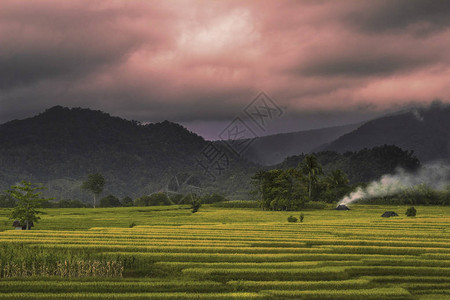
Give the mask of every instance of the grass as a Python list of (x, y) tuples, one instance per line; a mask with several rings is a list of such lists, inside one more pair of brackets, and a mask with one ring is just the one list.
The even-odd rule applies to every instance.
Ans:
[[(319, 210), (306, 210), (304, 222), (290, 224), (286, 220), (289, 215), (297, 216), (301, 213), (263, 211), (256, 208), (228, 208), (205, 205), (195, 215), (182, 206), (81, 209), (45, 209), (40, 222), (30, 231), (11, 230), (11, 220), (7, 220), (8, 210), (0, 208), (0, 278), (0, 299), (249, 299), (439, 299), (450, 298), (450, 212), (450, 207), (416, 207), (418, 213), (415, 218), (405, 217), (406, 206), (353, 205), (351, 211)], [(399, 217), (386, 219), (379, 216), (386, 210), (398, 211)], [(132, 221), (137, 225), (130, 228)]]
[(140, 299), (144, 300), (149, 299), (225, 299), (268, 299), (268, 298), (257, 293), (197, 293), (175, 292), (135, 293), (123, 293), (119, 294), (115, 293), (102, 293), (90, 292), (88, 293), (8, 293), (0, 294), (0, 299), (121, 299), (125, 300), (130, 299)]
[(413, 299), (413, 296), (406, 290), (402, 288), (377, 288), (375, 289), (369, 289), (347, 290), (315, 290), (293, 291), (282, 291), (276, 290), (262, 291), (262, 293), (265, 293), (271, 296), (287, 298), (302, 299), (346, 299), (344, 300), (353, 299), (372, 299), (376, 300), (381, 299)]

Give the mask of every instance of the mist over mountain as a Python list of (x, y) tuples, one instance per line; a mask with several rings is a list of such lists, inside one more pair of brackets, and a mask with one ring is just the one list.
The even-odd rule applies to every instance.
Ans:
[(284, 133), (260, 137), (253, 142), (245, 152), (243, 152), (242, 156), (250, 161), (263, 165), (272, 165), (280, 163), (287, 157), (304, 153), (310, 153), (321, 145), (332, 142), (339, 137), (356, 129), (361, 124), (351, 124), (349, 125), (339, 126), (303, 131)]
[(391, 145), (396, 145), (405, 150), (413, 150), (416, 156), (423, 162), (438, 160), (450, 161), (450, 106), (439, 102), (435, 102), (428, 107), (417, 108), (391, 115), (375, 119), (362, 125), (357, 129), (340, 137), (331, 143), (317, 148), (316, 151), (326, 150), (342, 152), (353, 151), (369, 148), (386, 144)]

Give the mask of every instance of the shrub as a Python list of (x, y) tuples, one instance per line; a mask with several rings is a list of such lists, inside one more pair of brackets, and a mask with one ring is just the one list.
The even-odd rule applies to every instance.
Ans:
[(133, 222), (131, 224), (130, 222), (129, 228), (132, 228), (136, 226), (136, 224), (137, 223)]
[(287, 218), (288, 222), (297, 222), (297, 218), (296, 218), (291, 215), (292, 216), (290, 216)]
[(300, 219), (300, 222), (303, 222), (304, 218), (304, 214), (302, 212), (300, 215), (299, 221)]
[(194, 198), (191, 203), (191, 205), (192, 213), (196, 213), (199, 209), (201, 206), (201, 200), (198, 198)]
[(195, 194), (191, 194), (191, 206), (192, 212), (193, 214), (197, 212), (200, 208), (201, 205), (202, 207), (202, 202), (200, 198), (196, 195)]
[(416, 212), (417, 212), (415, 208), (413, 207), (411, 207), (407, 209), (406, 212), (406, 216), (411, 217), (416, 216)]
[(202, 202), (206, 204), (210, 204), (218, 202), (222, 202), (227, 200), (224, 196), (216, 193), (214, 193), (212, 194), (203, 196), (202, 198)]
[(100, 207), (121, 207), (122, 205), (122, 204), (118, 198), (112, 195), (108, 195), (100, 200)]
[(187, 195), (186, 193), (178, 203), (179, 204), (189, 204), (187, 205), (191, 204), (193, 199), (198, 199), (199, 197), (194, 193), (188, 193)]
[(217, 202), (212, 204), (211, 206), (213, 207), (232, 208), (260, 208), (258, 201), (250, 200), (231, 200), (229, 201)]
[(134, 206), (152, 206), (169, 205), (173, 205), (172, 201), (168, 198), (166, 194), (162, 192), (158, 192), (160, 193), (155, 193), (150, 195), (146, 195), (139, 198), (134, 201)]
[(133, 201), (130, 197), (126, 196), (128, 197), (124, 197), (121, 201), (122, 205), (125, 207), (129, 207), (133, 206)]
[(169, 197), (170, 201), (171, 201), (175, 204), (181, 204), (182, 201), (184, 196), (181, 194), (176, 193), (178, 194), (173, 194)]
[(53, 207), (58, 208), (81, 208), (86, 207), (88, 206), (84, 203), (78, 200), (61, 200), (53, 204)]
[(167, 205), (171, 205), (172, 203), (166, 194), (162, 192), (158, 192), (160, 193), (155, 193), (151, 195), (150, 196), (148, 205), (151, 206)]
[(44, 201), (41, 203), (41, 207), (44, 208), (52, 208), (56, 207), (56, 203), (52, 201), (50, 201), (46, 200), (48, 201)]
[(134, 206), (148, 206), (149, 198), (149, 196), (143, 196), (134, 200)]

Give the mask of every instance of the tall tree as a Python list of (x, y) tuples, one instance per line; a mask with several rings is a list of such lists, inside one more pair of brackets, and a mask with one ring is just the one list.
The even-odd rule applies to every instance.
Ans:
[(122, 204), (118, 198), (112, 195), (109, 195), (101, 199), (100, 200), (100, 207), (118, 207), (122, 206)]
[(301, 208), (305, 201), (306, 189), (302, 181), (302, 175), (298, 170), (292, 169), (284, 170), (278, 169), (275, 169), (267, 171), (259, 170), (252, 178), (252, 182), (256, 188), (252, 193), (256, 196), (260, 197), (260, 204), (262, 208), (276, 210), (293, 210)]
[(302, 173), (307, 177), (308, 183), (308, 197), (309, 201), (311, 201), (312, 193), (313, 183), (317, 182), (318, 178), (318, 176), (323, 174), (323, 172), (322, 167), (317, 158), (315, 155), (306, 155), (299, 167)]
[(342, 170), (338, 169), (335, 170), (333, 170), (330, 174), (329, 173), (325, 180), (327, 185), (334, 191), (334, 199), (336, 202), (339, 195), (338, 192), (338, 188), (342, 188), (347, 186), (349, 182), (349, 180), (346, 174)]
[(82, 190), (83, 189), (93, 194), (93, 206), (95, 209), (96, 205), (96, 197), (100, 195), (103, 191), (105, 183), (105, 180), (102, 174), (98, 173), (93, 173), (95, 174), (89, 174), (87, 180), (83, 182), (82, 186)]
[(31, 224), (36, 222), (41, 218), (37, 215), (41, 213), (38, 209), (41, 208), (43, 202), (50, 200), (50, 198), (42, 198), (40, 190), (46, 189), (42, 185), (38, 184), (33, 184), (27, 181), (23, 181), (18, 185), (11, 186), (11, 189), (7, 191), (9, 195), (18, 200), (16, 206), (13, 210), (10, 217), (12, 219), (19, 220), (22, 225), (25, 225), (27, 231), (30, 229)]

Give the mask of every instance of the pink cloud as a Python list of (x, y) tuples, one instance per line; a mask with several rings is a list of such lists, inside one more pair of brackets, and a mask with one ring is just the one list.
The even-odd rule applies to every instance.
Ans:
[[(55, 104), (98, 108), (127, 117), (150, 121), (162, 119), (183, 120), (228, 119), (249, 102), (258, 91), (265, 90), (293, 115), (311, 111), (348, 111), (362, 109), (381, 111), (415, 102), (428, 102), (436, 98), (449, 102), (448, 91), (450, 28), (439, 11), (426, 5), (425, 0), (413, 2), (419, 8), (409, 15), (403, 14), (400, 9), (384, 2), (336, 1), (137, 1), (65, 1), (47, 0), (36, 2), (3, 1), (0, 10), (0, 76), (4, 79), (0, 86), (0, 104), (6, 108), (21, 107), (35, 110)], [(383, 12), (398, 19), (379, 23)], [(0, 119), (8, 119), (7, 115), (0, 113)]]

